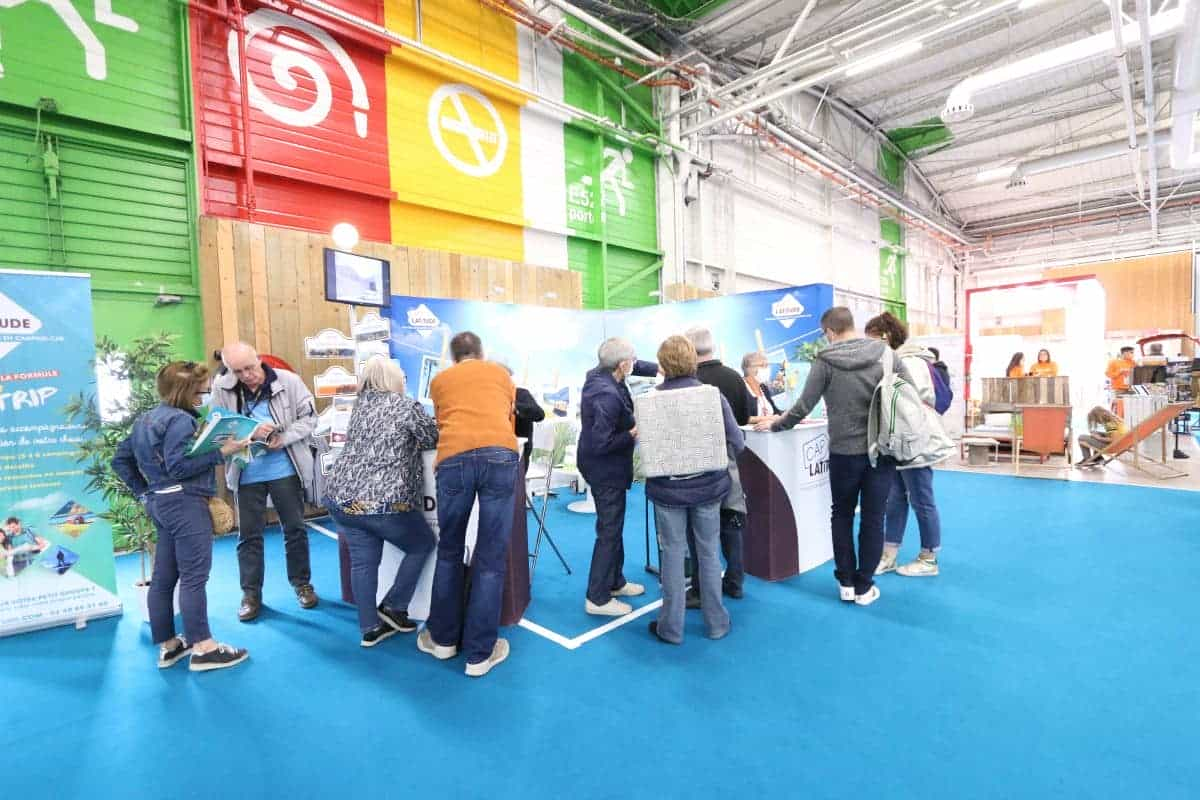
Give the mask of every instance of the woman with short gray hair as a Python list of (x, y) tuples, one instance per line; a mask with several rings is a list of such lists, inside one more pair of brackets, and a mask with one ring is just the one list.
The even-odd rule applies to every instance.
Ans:
[[(361, 370), (358, 397), (350, 420), (346, 442), (331, 469), (324, 501), (348, 545), (351, 562), (351, 584), (358, 611), (362, 647), (371, 647), (399, 632), (415, 632), (416, 626), (406, 613), (418, 581), (437, 540), (423, 514), (424, 482), (422, 451), (436, 448), (439, 430), (419, 402), (405, 395), (405, 376), (398, 363), (379, 355), (370, 358)], [(377, 607), (378, 574), (385, 540), (405, 552), (388, 593)]]

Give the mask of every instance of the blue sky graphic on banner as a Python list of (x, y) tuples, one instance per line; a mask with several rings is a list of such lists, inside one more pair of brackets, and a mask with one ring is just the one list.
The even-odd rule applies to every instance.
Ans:
[(0, 635), (119, 613), (110, 524), (97, 516), (105, 510), (101, 498), (84, 491), (88, 481), (74, 455), (81, 436), (80, 426), (68, 423), (62, 409), (75, 395), (94, 393), (94, 350), (90, 280), (85, 276), (0, 271), (0, 519), (5, 520), (0, 558)]
[(718, 355), (736, 370), (744, 353), (764, 349), (776, 370), (786, 363), (793, 395), (801, 387), (809, 366), (796, 356), (799, 346), (820, 338), (819, 317), (833, 302), (833, 287), (825, 283), (723, 297), (606, 312), (560, 309), (444, 299), (396, 296), (384, 314), (392, 319), (391, 351), (408, 375), (409, 393), (426, 400), (429, 380), (449, 362), (449, 340), (457, 333), (470, 329), (482, 337), (487, 357), (505, 361), (513, 370), (516, 383), (532, 391), (547, 408), (569, 406), (573, 415), (585, 374), (595, 365), (598, 345), (610, 335), (632, 339), (640, 359), (653, 360), (661, 340), (701, 323), (713, 329)]

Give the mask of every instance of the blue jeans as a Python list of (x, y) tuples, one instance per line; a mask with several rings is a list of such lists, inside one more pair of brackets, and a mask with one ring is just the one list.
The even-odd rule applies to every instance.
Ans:
[(887, 505), (885, 542), (889, 545), (899, 546), (903, 542), (910, 505), (916, 515), (919, 527), (921, 547), (923, 551), (937, 552), (941, 546), (940, 519), (933, 492), (933, 471), (930, 466), (916, 469), (897, 470), (890, 492)]
[(627, 489), (622, 487), (592, 485), (591, 488), (597, 511), (596, 534), (588, 580), (587, 599), (597, 605), (606, 605), (612, 598), (612, 592), (624, 588), (626, 581), (623, 572), (624, 557), (623, 540), (623, 529), (626, 511)]
[(687, 532), (690, 526), (696, 540), (702, 613), (708, 638), (720, 639), (730, 631), (730, 618), (723, 604), (719, 549), (720, 533), (720, 500), (705, 505), (683, 508), (655, 504), (655, 522), (661, 554), (661, 572), (663, 599), (657, 626), (658, 636), (669, 642), (680, 643), (684, 640), (685, 590), (684, 562), (687, 551)]
[(358, 611), (360, 629), (365, 633), (380, 624), (377, 608), (378, 576), (384, 541), (389, 542), (405, 553), (392, 584), (382, 602), (383, 607), (406, 613), (428, 557), (436, 542), (433, 532), (421, 511), (364, 515), (348, 515), (331, 506), (329, 511), (349, 549), (351, 564), (350, 571), (351, 585)]
[[(518, 494), (517, 479), (518, 453), (505, 448), (489, 447), (469, 451), (443, 460), (436, 469), (438, 516), (440, 531), (430, 613), (426, 626), (436, 644), (453, 647), (461, 639), (467, 663), (480, 663), (489, 657), (497, 639), (509, 545)], [(479, 501), (478, 534), (471, 562), (470, 596), (464, 612), (464, 555), (466, 530), (476, 496)]]
[[(874, 584), (873, 576), (883, 553), (885, 509), (896, 471), (894, 460), (881, 456), (873, 469), (867, 455), (846, 455), (831, 453), (829, 467), (832, 498), (831, 527), (835, 564), (835, 576), (841, 586), (853, 586), (857, 594), (865, 594)], [(857, 558), (855, 553), (854, 530), (855, 508), (860, 505), (861, 509)]]
[(192, 643), (212, 638), (208, 623), (206, 585), (212, 564), (213, 530), (206, 497), (180, 492), (170, 494), (151, 494), (147, 496), (146, 509), (157, 530), (157, 540), (150, 588), (147, 599), (153, 641), (158, 645), (175, 637), (173, 594), (176, 584), (180, 586), (179, 602), (185, 637)]
[[(726, 567), (722, 582), (723, 588), (736, 590), (743, 588), (744, 580), (743, 532), (746, 515), (740, 512), (729, 510), (722, 510), (720, 524), (720, 547), (726, 562)], [(687, 535), (688, 550), (693, 565), (698, 564), (694, 535), (689, 528)], [(693, 592), (699, 584), (693, 581)]]

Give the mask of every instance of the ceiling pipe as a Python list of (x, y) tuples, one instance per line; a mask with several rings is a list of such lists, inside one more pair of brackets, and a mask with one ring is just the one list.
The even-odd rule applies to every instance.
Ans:
[[(965, 79), (951, 90), (940, 116), (944, 123), (955, 123), (970, 119), (976, 110), (974, 101), (978, 94), (995, 88), (1090, 60), (1111, 51), (1113, 36), (1110, 31), (1076, 41)], [(1175, 33), (1184, 24), (1181, 9), (1172, 8), (1142, 22), (1127, 24), (1120, 29), (1120, 36), (1130, 45), (1149, 44), (1152, 40)]]
[[(1008, 188), (1017, 188), (1024, 185), (1024, 180), (1032, 176), (1080, 166), (1125, 155), (1129, 152), (1129, 145), (1124, 139), (1080, 148), (1065, 152), (1023, 161), (1015, 165), (1005, 175), (1003, 169), (996, 170), (986, 179), (978, 180), (976, 184), (1007, 182)], [(1138, 152), (1147, 147), (1148, 134), (1134, 137), (1134, 148)], [(987, 173), (980, 173), (981, 177)]]
[(707, 119), (702, 120), (683, 132), (685, 136), (696, 133), (818, 84), (851, 74), (855, 74), (887, 63), (893, 54), (905, 52), (958, 29), (1008, 10), (1018, 4), (1021, 0), (1000, 0), (986, 5), (972, 12), (961, 14), (920, 34), (888, 47), (827, 69), (723, 111)]
[(1121, 0), (1109, 0), (1110, 19), (1114, 38), (1114, 58), (1117, 65), (1127, 129), (1130, 165), (1135, 181), (1139, 197), (1145, 197), (1145, 184), (1141, 169), (1140, 148), (1136, 131), (1136, 119), (1133, 108), (1131, 83), (1122, 33), (1123, 24), (1121, 6)]
[[(711, 98), (703, 98), (683, 104), (674, 114), (682, 115), (696, 110), (707, 104), (709, 99), (719, 99), (748, 88), (785, 78), (788, 73), (807, 67), (838, 62), (832, 51), (844, 50), (860, 39), (916, 14), (932, 9), (943, 4), (943, 0), (923, 0), (908, 5), (869, 22), (861, 24), (820, 44), (809, 47), (720, 87)], [(856, 47), (862, 48), (873, 46), (887, 37), (884, 33)]]
[(552, 5), (599, 31), (643, 57), (656, 62), (666, 63), (662, 57), (606, 23), (585, 11), (562, 0), (546, 0)]
[[(1154, 236), (1158, 236), (1158, 181), (1155, 130), (1157, 111), (1155, 101), (1150, 4), (1149, 0), (1137, 0), (1136, 4), (1140, 34), (1144, 77), (1143, 85), (1145, 105), (1145, 116), (1148, 138), (1148, 161), (1149, 205), (1151, 231)], [(1176, 10), (1182, 24), (1181, 8)]]
[(787, 33), (770, 63), (771, 67), (775, 65), (784, 57), (815, 7), (817, 0), (808, 0), (803, 10)]
[(683, 34), (683, 38), (690, 41), (723, 31), (740, 23), (753, 14), (778, 4), (782, 0), (751, 0), (701, 24), (697, 27)]
[[(1075, 210), (1066, 211), (1019, 221), (984, 224), (971, 227), (971, 234), (977, 237), (1004, 237), (1057, 227), (1068, 221), (1078, 224), (1112, 219), (1115, 215), (1119, 216), (1126, 211), (1145, 211), (1143, 204), (1137, 200), (1093, 208), (1082, 212)], [(1193, 205), (1200, 197), (1200, 190), (1181, 193), (1173, 198), (1163, 207), (1177, 207), (1181, 205)]]
[(1187, 4), (1185, 22), (1177, 40), (1175, 52), (1175, 70), (1171, 103), (1173, 118), (1173, 131), (1171, 157), (1171, 164), (1174, 169), (1180, 169), (1200, 167), (1200, 148), (1197, 144), (1197, 137), (1200, 133), (1196, 128), (1197, 116), (1200, 112), (1200, 0), (1193, 0)]

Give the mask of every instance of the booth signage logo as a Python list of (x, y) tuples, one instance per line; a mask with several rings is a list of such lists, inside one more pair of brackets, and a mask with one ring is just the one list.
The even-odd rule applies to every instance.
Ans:
[(24, 309), (5, 294), (0, 293), (0, 358), (4, 357), (18, 346), (24, 338), (36, 334), (42, 327), (41, 320)]
[(773, 318), (786, 328), (790, 328), (796, 320), (804, 316), (805, 307), (789, 292), (784, 297), (772, 304), (771, 310)]
[(411, 327), (421, 331), (431, 331), (437, 328), (441, 323), (439, 318), (423, 303), (416, 307), (408, 310), (407, 315), (408, 322)]
[(829, 446), (829, 440), (827, 435), (821, 435), (806, 443), (803, 449), (804, 461), (809, 477), (814, 478), (828, 473), (830, 453)]

